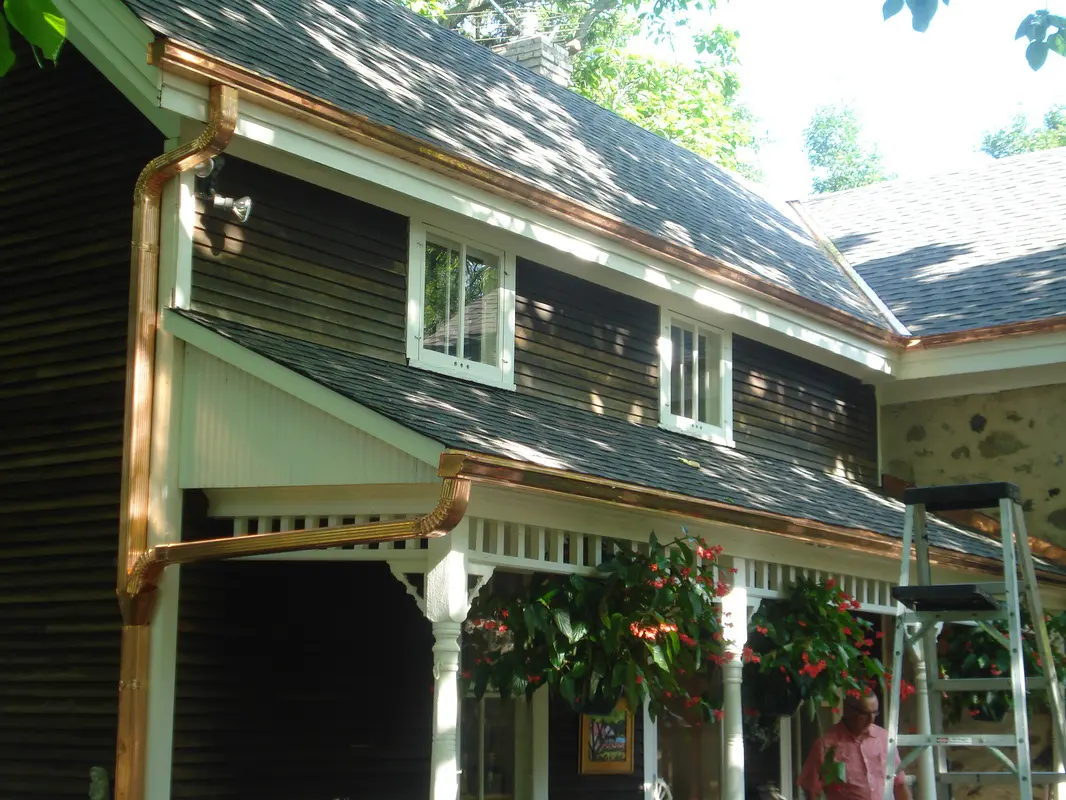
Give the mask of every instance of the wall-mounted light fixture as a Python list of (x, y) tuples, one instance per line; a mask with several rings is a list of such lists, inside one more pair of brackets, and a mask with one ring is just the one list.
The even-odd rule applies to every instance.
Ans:
[(218, 177), (225, 163), (223, 156), (216, 156), (203, 162), (193, 169), (197, 182), (197, 188), (196, 195), (210, 204), (213, 208), (225, 211), (230, 211), (238, 222), (243, 223), (247, 221), (251, 214), (252, 208), (252, 201), (250, 197), (231, 198), (218, 194), (217, 189)]

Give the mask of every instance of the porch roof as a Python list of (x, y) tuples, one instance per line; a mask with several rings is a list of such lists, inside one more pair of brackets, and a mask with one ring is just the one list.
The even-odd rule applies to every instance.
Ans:
[[(899, 540), (903, 527), (904, 505), (854, 481), (724, 447), (661, 429), (629, 423), (511, 391), (496, 389), (295, 339), (196, 312), (174, 312), (235, 343), (450, 448), (472, 451), (764, 512), (779, 514), (846, 529), (869, 531)], [(931, 518), (929, 527), (932, 545), (957, 553), (999, 560), (999, 543), (984, 535)], [(1066, 570), (1040, 561), (1046, 571), (1066, 574)]]

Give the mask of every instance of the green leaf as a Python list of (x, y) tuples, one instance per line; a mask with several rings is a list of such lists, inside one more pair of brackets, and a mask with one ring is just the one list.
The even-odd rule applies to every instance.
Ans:
[(1050, 49), (1061, 56), (1066, 56), (1066, 36), (1063, 32), (1059, 32), (1048, 38), (1047, 43)]
[(576, 688), (574, 680), (569, 676), (564, 676), (560, 682), (560, 692), (562, 696), (569, 704), (573, 705), (576, 694)]
[(1025, 53), (1026, 59), (1030, 67), (1035, 71), (1040, 69), (1045, 62), (1047, 57), (1049, 48), (1047, 43), (1038, 41), (1032, 41), (1028, 46)]
[(588, 635), (589, 631), (588, 625), (584, 622), (578, 621), (572, 625), (572, 634), (571, 642), (578, 642), (585, 638)]
[(939, 0), (906, 0), (906, 5), (910, 8), (912, 15), (912, 26), (915, 31), (921, 32), (925, 32), (928, 28), (938, 8)]
[(886, 0), (882, 8), (883, 18), (887, 20), (897, 14), (904, 8), (904, 0)]
[(5, 75), (11, 68), (14, 64), (16, 59), (11, 45), (10, 36), (7, 25), (3, 18), (0, 18), (0, 76)]
[(665, 672), (669, 672), (669, 666), (661, 647), (658, 645), (647, 641), (647, 646), (656, 665)]
[(66, 37), (66, 22), (50, 0), (4, 0), (5, 14), (12, 27), (16, 29), (30, 44), (40, 49), (46, 59), (55, 62)]
[(1035, 15), (1029, 14), (1022, 22), (1017, 30), (1015, 40), (1016, 40), (1029, 36), (1030, 32), (1035, 21)]
[(554, 609), (553, 615), (560, 632), (571, 642), (575, 641), (574, 635), (574, 631), (569, 613), (563, 609)]

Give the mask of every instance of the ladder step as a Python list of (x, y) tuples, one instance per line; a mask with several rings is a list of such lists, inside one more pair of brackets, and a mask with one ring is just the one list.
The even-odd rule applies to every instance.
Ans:
[[(997, 678), (946, 679), (930, 680), (929, 685), (930, 691), (965, 692), (970, 691), (1010, 691), (1012, 687), (1011, 678), (1007, 677), (999, 677)], [(1026, 676), (1026, 690), (1042, 690), (1047, 688), (1046, 678), (1039, 676)]]
[(948, 747), (967, 747), (971, 746), (990, 747), (1018, 747), (1018, 738), (1012, 734), (967, 735), (945, 734), (907, 734), (897, 736), (898, 745), (904, 747), (927, 747), (931, 746)]
[(923, 505), (930, 511), (981, 509), (998, 506), (1001, 499), (1009, 499), (1015, 503), (1022, 504), (1020, 488), (1015, 484), (1004, 482), (918, 487), (904, 490), (904, 504), (909, 505)]
[[(952, 784), (989, 784), (1016, 783), (1020, 780), (1016, 774), (1005, 772), (955, 772), (939, 774), (938, 779), (941, 783)], [(1066, 773), (1052, 772), (1032, 772), (1031, 777), (1033, 785), (1047, 785), (1066, 782)]]
[(984, 584), (944, 584), (942, 585), (926, 585), (894, 586), (891, 591), (894, 598), (905, 606), (919, 612), (960, 611), (998, 611), (1002, 607)]
[(905, 624), (917, 623), (962, 622), (1006, 620), (1008, 616), (1006, 608), (993, 611), (952, 611), (904, 612), (901, 616)]

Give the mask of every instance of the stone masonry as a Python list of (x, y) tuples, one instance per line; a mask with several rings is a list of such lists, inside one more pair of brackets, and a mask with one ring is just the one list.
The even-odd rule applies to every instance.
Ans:
[(985, 394), (978, 394), (885, 406), (881, 408), (882, 468), (887, 473), (919, 485), (992, 481), (1011, 481), (1021, 486), (1029, 534), (1066, 547), (1066, 385), (1054, 385)]

